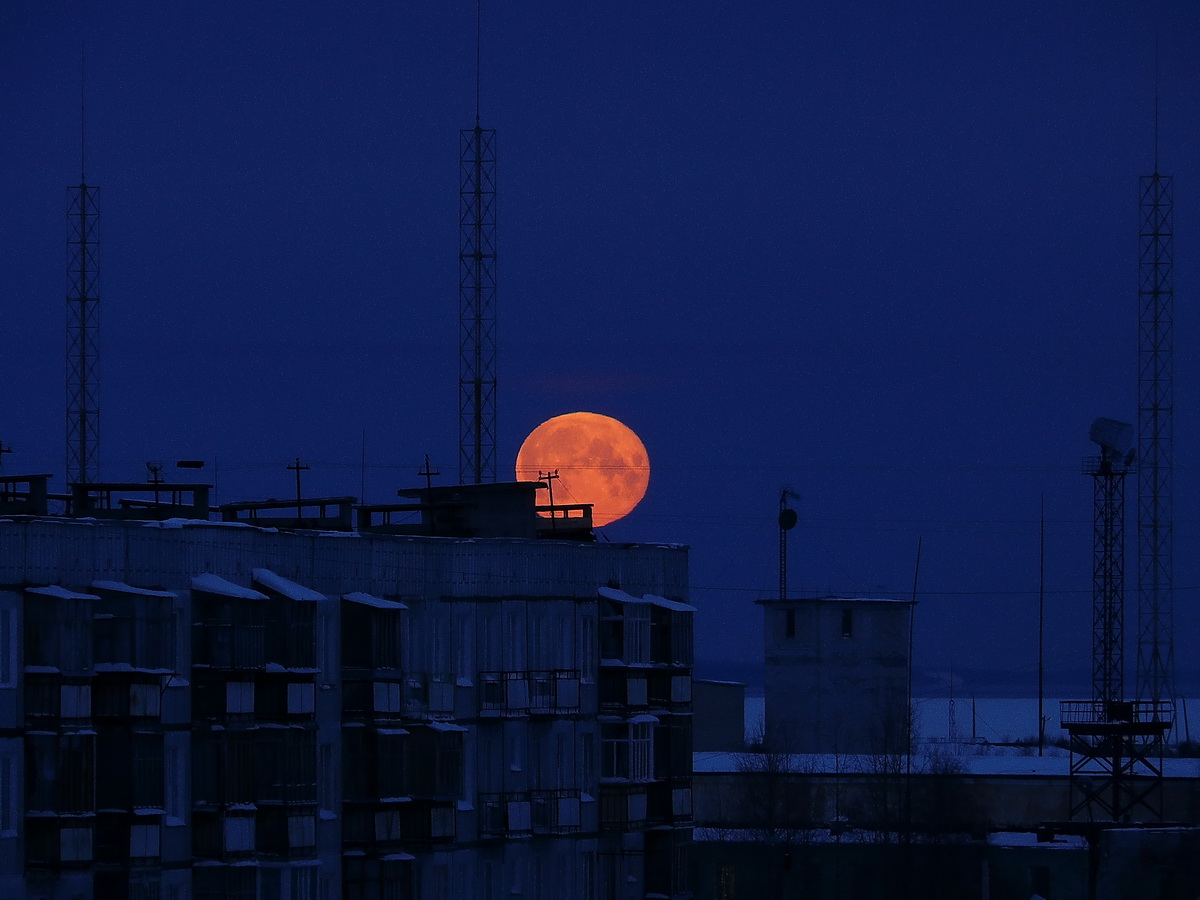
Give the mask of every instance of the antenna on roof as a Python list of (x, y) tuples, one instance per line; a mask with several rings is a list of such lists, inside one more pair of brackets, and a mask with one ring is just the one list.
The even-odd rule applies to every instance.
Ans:
[(476, 45), (476, 126), (478, 127), (480, 123), (481, 85), (481, 40), (482, 0), (477, 0)]
[(473, 129), (460, 130), (460, 200), (459, 211), (460, 239), (460, 289), (459, 394), (460, 404), (459, 483), (494, 483), (496, 476), (496, 132), (480, 125), (481, 43), (481, 0), (477, 0), (476, 93), (476, 121)]
[(1154, 109), (1154, 174), (1158, 175), (1159, 139), (1159, 83), (1160, 77), (1159, 54), (1159, 34), (1156, 28), (1155, 38), (1154, 73), (1155, 88)]
[(98, 349), (97, 339), (99, 306), (98, 273), (98, 188), (87, 183), (85, 175), (85, 107), (84, 46), (81, 41), (80, 129), (81, 177), (78, 186), (68, 186), (68, 262), (66, 392), (66, 466), (68, 483), (85, 483), (97, 481), (99, 477), (99, 438)]
[(85, 43), (81, 41), (81, 70), (80, 93), (80, 130), (81, 152), (81, 183), (86, 183), (86, 140), (85, 117), (85, 95), (86, 73)]

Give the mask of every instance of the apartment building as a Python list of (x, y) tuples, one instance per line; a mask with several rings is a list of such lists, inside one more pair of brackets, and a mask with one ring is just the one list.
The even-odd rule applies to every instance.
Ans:
[[(691, 837), (691, 722), (692, 608), (687, 603), (687, 551), (682, 547), (539, 538), (532, 520), (516, 537), (487, 515), (469, 527), (441, 518), (439, 536), (390, 526), (325, 531), (179, 518), (146, 521), (92, 506), (87, 519), (22, 513), (0, 520), (0, 897), (289, 900), (571, 898), (602, 900), (688, 896), (687, 851)], [(507, 504), (502, 520), (518, 522), (524, 495), (533, 521), (533, 489), (478, 485), (481, 509), (490, 490)]]

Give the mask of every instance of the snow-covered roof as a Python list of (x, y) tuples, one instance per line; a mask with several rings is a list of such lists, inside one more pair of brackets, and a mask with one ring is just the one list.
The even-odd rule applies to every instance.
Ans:
[(696, 613), (697, 609), (691, 605), (676, 601), (671, 600), (657, 595), (647, 594), (645, 600), (657, 606), (674, 611)]
[(26, 588), (26, 593), (47, 596), (67, 600), (71, 599), (84, 600), (96, 600), (101, 599), (94, 595), (74, 592), (60, 586), (54, 585)]
[(248, 600), (264, 600), (268, 599), (264, 594), (249, 588), (242, 587), (211, 573), (203, 573), (192, 578), (192, 589), (214, 594)]
[(403, 610), (408, 608), (404, 603), (396, 601), (387, 600), (362, 592), (350, 592), (342, 595), (342, 599), (348, 601), (380, 609), (386, 609)]
[(987, 834), (987, 842), (990, 846), (1009, 847), (1037, 847), (1043, 849), (1086, 849), (1088, 845), (1086, 837), (1079, 835), (1056, 835), (1050, 840), (1039, 840), (1037, 832), (996, 832)]
[(318, 602), (326, 598), (321, 593), (286, 579), (265, 568), (253, 568), (252, 573), (252, 581), (260, 586), (296, 601)]
[(619, 589), (607, 587), (598, 587), (598, 593), (600, 596), (613, 601), (625, 604), (649, 604), (649, 599), (635, 597)]
[(163, 598), (172, 598), (176, 595), (170, 592), (135, 587), (122, 582), (102, 580), (96, 580), (91, 583), (92, 589), (110, 591), (145, 596)]

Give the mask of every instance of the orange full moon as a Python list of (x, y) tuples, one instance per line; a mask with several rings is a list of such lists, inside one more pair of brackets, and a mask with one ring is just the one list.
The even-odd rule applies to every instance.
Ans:
[(593, 503), (593, 525), (602, 526), (622, 518), (634, 509), (647, 491), (650, 469), (648, 455), (643, 443), (631, 429), (614, 418), (590, 412), (575, 412), (554, 417), (542, 423), (525, 439), (518, 453), (515, 467), (517, 480), (537, 481), (541, 475), (557, 470), (559, 478), (552, 481), (555, 505)]

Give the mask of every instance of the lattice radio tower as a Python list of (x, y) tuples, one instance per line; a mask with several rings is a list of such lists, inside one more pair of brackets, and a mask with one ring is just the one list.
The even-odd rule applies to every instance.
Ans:
[(78, 186), (68, 186), (67, 295), (66, 390), (66, 482), (96, 482), (99, 474), (99, 422), (97, 344), (99, 296), (98, 283), (98, 187), (88, 184), (85, 172), (85, 139), (83, 91), (81, 78), (81, 177)]
[(460, 483), (495, 482), (496, 476), (496, 132), (480, 126), (481, 1), (477, 6), (476, 86), (476, 119), (474, 128), (460, 131), (460, 340), (459, 367), (460, 407)]
[(1173, 178), (1158, 173), (1158, 101), (1156, 85), (1155, 112), (1155, 174), (1140, 177), (1140, 241), (1138, 390), (1138, 637), (1137, 698), (1143, 700), (1168, 702), (1174, 700), (1173, 581), (1173, 524), (1172, 501), (1173, 436)]

